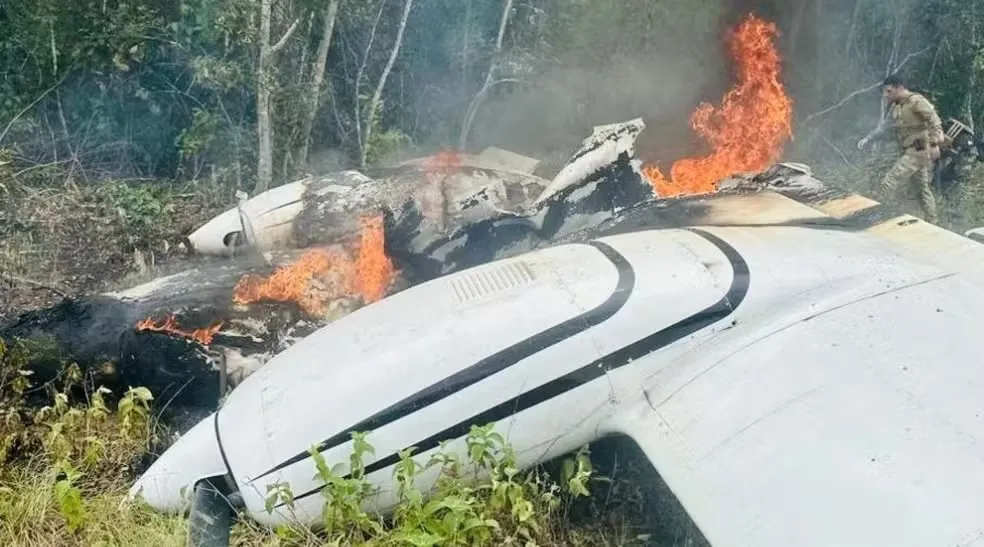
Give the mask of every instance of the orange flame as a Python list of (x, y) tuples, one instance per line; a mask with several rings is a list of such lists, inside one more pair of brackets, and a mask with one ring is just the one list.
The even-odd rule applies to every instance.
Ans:
[[(384, 253), (383, 217), (378, 216), (370, 219), (363, 219), (360, 245), (355, 260), (338, 250), (325, 248), (311, 249), (291, 265), (279, 268), (266, 279), (253, 274), (245, 275), (233, 289), (233, 301), (238, 304), (247, 304), (262, 301), (295, 302), (306, 312), (313, 315), (322, 315), (329, 301), (346, 294), (359, 296), (367, 303), (381, 299), (395, 277), (395, 270), (391, 261)], [(328, 279), (330, 288), (317, 287), (318, 282)]]
[(363, 219), (360, 244), (356, 262), (353, 292), (360, 295), (367, 304), (383, 298), (387, 289), (392, 283), (395, 277), (395, 270), (391, 260), (385, 255), (383, 217), (378, 216), (368, 219)]
[(137, 331), (151, 331), (168, 333), (191, 339), (204, 345), (207, 345), (211, 343), (216, 333), (220, 330), (224, 323), (221, 321), (206, 328), (191, 330), (185, 330), (180, 328), (174, 315), (170, 314), (163, 323), (158, 325), (153, 319), (148, 318), (138, 322), (135, 327)]
[(289, 266), (278, 268), (272, 275), (265, 279), (255, 274), (249, 274), (240, 279), (233, 291), (233, 301), (238, 304), (245, 304), (262, 301), (296, 302), (303, 309), (309, 313), (316, 314), (322, 312), (322, 304), (319, 299), (309, 298), (307, 294), (308, 285), (314, 277), (323, 275), (330, 269), (335, 258), (328, 249), (314, 249), (307, 252), (297, 261)]
[(456, 150), (450, 149), (445, 150), (441, 150), (426, 158), (422, 166), (424, 171), (429, 175), (444, 175), (452, 173), (461, 168), (463, 161), (462, 154)]
[(711, 153), (705, 157), (680, 159), (673, 164), (670, 172), (672, 180), (667, 179), (656, 166), (647, 166), (643, 170), (658, 196), (662, 197), (713, 192), (721, 180), (742, 171), (762, 171), (777, 160), (787, 139), (791, 137), (792, 102), (780, 80), (781, 59), (773, 41), (779, 33), (774, 23), (749, 15), (729, 36), (730, 53), (737, 66), (737, 82), (725, 96), (719, 109), (703, 102), (691, 116), (691, 127), (710, 144)]

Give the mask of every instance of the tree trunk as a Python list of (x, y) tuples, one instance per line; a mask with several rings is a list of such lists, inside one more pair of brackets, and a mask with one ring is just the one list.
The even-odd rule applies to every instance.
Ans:
[(271, 10), (272, 0), (261, 0), (261, 15), (260, 44), (256, 83), (257, 109), (258, 157), (257, 176), (253, 191), (254, 196), (268, 190), (272, 181), (273, 163), (273, 134), (271, 106), (270, 65), (274, 54), (282, 49), (299, 25), (300, 20), (296, 19), (276, 44), (271, 45)]
[(363, 76), (367, 67), (369, 56), (383, 11), (385, 7), (385, 0), (383, 0), (380, 5), (373, 23), (361, 63), (357, 70), (354, 82), (354, 121), (357, 147), (360, 159), (362, 157), (363, 151), (362, 114), (362, 108), (361, 93), (360, 89)]
[(330, 47), (339, 4), (339, 0), (331, 0), (323, 14), (323, 33), (318, 48), (316, 58), (312, 66), (309, 95), (307, 98), (308, 108), (304, 115), (301, 135), (302, 143), (297, 159), (300, 166), (306, 167), (311, 143), (311, 135), (314, 122), (320, 107), (321, 87), (325, 75), (327, 58)]
[(257, 115), (258, 159), (256, 180), (253, 190), (254, 195), (264, 192), (268, 189), (272, 180), (273, 162), (273, 140), (270, 107), (271, 109), (270, 90), (268, 83), (268, 71), (272, 50), (270, 42), (271, 24), (271, 8), (272, 0), (261, 0), (261, 6), (260, 45), (257, 74)]
[(366, 167), (366, 161), (368, 149), (373, 129), (375, 115), (387, 80), (401, 47), (409, 15), (413, 4), (413, 0), (406, 0), (401, 20), (396, 39), (389, 58), (377, 85), (369, 106), (364, 134), (360, 148), (360, 167)]
[(487, 75), (482, 87), (473, 99), (467, 110), (463, 122), (459, 138), (458, 149), (464, 152), (469, 132), (480, 104), (489, 89), (494, 84), (493, 74), (500, 57), (505, 33), (511, 11), (513, 0), (506, 0), (502, 14), (493, 57), (488, 69)]
[(968, 65), (966, 71), (966, 75), (967, 79), (966, 88), (961, 107), (960, 115), (973, 133), (975, 129), (973, 108), (976, 91), (976, 58), (980, 51), (977, 43), (978, 39), (978, 23), (976, 19), (976, 1), (971, 1), (967, 7), (969, 14), (969, 43), (971, 44)]

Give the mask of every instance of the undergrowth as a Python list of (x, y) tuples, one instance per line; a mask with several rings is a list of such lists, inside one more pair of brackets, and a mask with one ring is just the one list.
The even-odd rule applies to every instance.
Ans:
[[(158, 438), (151, 415), (152, 394), (145, 388), (135, 387), (115, 398), (105, 387), (86, 391), (80, 369), (72, 363), (65, 368), (56, 383), (32, 386), (30, 371), (24, 369), (28, 358), (27, 348), (19, 342), (6, 343), (0, 340), (0, 539), (5, 546), (22, 546), (155, 544), (164, 531), (172, 531), (180, 540), (183, 527), (179, 521), (162, 517), (140, 507), (120, 507), (120, 502), (141, 460)], [(51, 403), (43, 406), (33, 403), (44, 396)], [(82, 403), (75, 402), (80, 392), (86, 396)]]
[(181, 183), (159, 180), (108, 180), (84, 182), (57, 167), (46, 166), (16, 170), (13, 162), (4, 159), (10, 152), (0, 148), (0, 319), (21, 310), (49, 305), (64, 295), (101, 291), (129, 276), (147, 276), (158, 265), (184, 256), (181, 238), (234, 203), (233, 188), (194, 181)]
[[(0, 543), (6, 547), (75, 546), (186, 545), (187, 522), (184, 517), (156, 513), (139, 500), (126, 500), (127, 491), (144, 466), (149, 453), (158, 452), (166, 435), (153, 419), (153, 395), (145, 388), (133, 387), (118, 395), (88, 384), (73, 364), (65, 367), (56, 384), (33, 386), (30, 373), (24, 370), (28, 355), (22, 343), (0, 344)], [(321, 525), (310, 529), (292, 518), (273, 531), (242, 517), (232, 529), (232, 546), (406, 545), (415, 546), (489, 545), (631, 545), (626, 530), (615, 525), (572, 526), (564, 516), (573, 501), (589, 496), (589, 485), (594, 478), (588, 452), (583, 449), (563, 463), (560, 479), (552, 479), (541, 470), (519, 471), (513, 450), (491, 424), (473, 427), (466, 439), (467, 453), (463, 456), (443, 447), (424, 462), (413, 457), (413, 450), (404, 451), (392, 474), (400, 503), (385, 516), (365, 510), (369, 499), (374, 493), (365, 475), (364, 458), (375, 453), (365, 434), (353, 434), (353, 451), (347, 464), (330, 465), (314, 450), (312, 472), (324, 482)], [(267, 491), (267, 510), (282, 502), (290, 516), (295, 506), (290, 487), (277, 483)], [(440, 472), (435, 487), (425, 493), (416, 482), (421, 473), (436, 467)], [(51, 402), (43, 406), (31, 403), (43, 397)]]
[[(984, 163), (977, 163), (972, 166), (967, 177), (954, 185), (946, 194), (942, 194), (935, 188), (934, 193), (941, 218), (940, 225), (959, 234), (971, 228), (984, 226)], [(889, 154), (870, 154), (857, 163), (816, 162), (811, 164), (816, 178), (833, 186), (857, 192), (863, 195), (878, 199), (876, 188), (881, 178), (893, 164), (895, 157)], [(922, 216), (914, 189), (902, 187), (898, 197), (905, 201), (901, 203), (912, 213), (918, 216)]]

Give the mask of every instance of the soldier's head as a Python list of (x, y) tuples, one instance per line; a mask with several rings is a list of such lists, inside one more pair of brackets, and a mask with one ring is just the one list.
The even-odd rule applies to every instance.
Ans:
[(899, 102), (905, 97), (908, 91), (904, 81), (900, 76), (894, 74), (887, 77), (883, 82), (881, 87), (883, 95), (889, 103)]

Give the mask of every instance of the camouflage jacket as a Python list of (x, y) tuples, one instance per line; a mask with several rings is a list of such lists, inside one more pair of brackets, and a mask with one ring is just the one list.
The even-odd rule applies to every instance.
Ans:
[(919, 148), (929, 146), (939, 146), (943, 139), (942, 123), (932, 103), (922, 95), (912, 92), (899, 103), (892, 104), (886, 116), (872, 134), (871, 137), (881, 137), (893, 133), (899, 145), (904, 149), (912, 147)]

